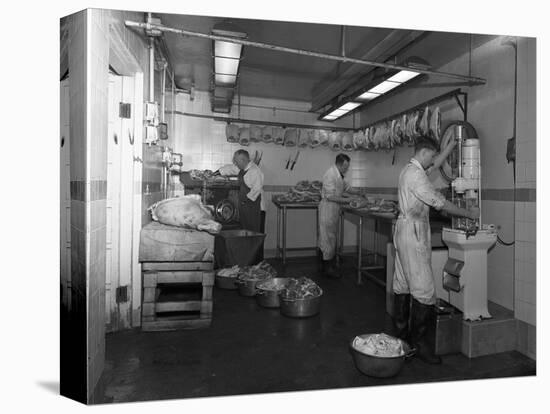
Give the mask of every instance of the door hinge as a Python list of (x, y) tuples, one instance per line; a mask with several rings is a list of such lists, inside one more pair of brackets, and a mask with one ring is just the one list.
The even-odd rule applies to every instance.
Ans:
[(131, 118), (131, 105), (130, 103), (126, 103), (120, 102), (119, 105), (119, 117), (128, 119)]
[(121, 303), (128, 302), (128, 286), (121, 286), (116, 288), (116, 304)]

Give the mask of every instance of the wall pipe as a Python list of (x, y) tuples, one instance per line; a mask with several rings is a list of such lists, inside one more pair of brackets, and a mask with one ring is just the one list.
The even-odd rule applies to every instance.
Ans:
[(154, 62), (154, 40), (151, 36), (149, 39), (149, 95), (149, 101), (152, 102), (154, 101), (154, 69), (155, 71)]
[(164, 32), (169, 32), (187, 36), (203, 38), (233, 43), (276, 51), (297, 54), (326, 59), (359, 64), (397, 70), (405, 70), (425, 74), (450, 78), (466, 81), (472, 84), (485, 84), (487, 80), (482, 78), (425, 69), (413, 68), (394, 64), (371, 61), (305, 50), (286, 47), (263, 43), (223, 36), (202, 33), (167, 27), (167, 26), (126, 20), (124, 24), (128, 27), (135, 27), (150, 30), (158, 30)]
[(161, 82), (161, 122), (164, 123), (165, 121), (165, 101), (166, 95), (165, 91), (166, 85), (166, 72), (167, 64), (165, 60), (163, 63), (163, 68)]

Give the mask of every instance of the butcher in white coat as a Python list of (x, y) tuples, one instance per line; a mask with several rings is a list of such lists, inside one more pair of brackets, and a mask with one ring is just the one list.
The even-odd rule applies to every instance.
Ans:
[(324, 275), (330, 277), (341, 277), (336, 270), (335, 262), (336, 260), (336, 246), (338, 230), (340, 207), (343, 204), (347, 204), (354, 199), (351, 195), (360, 195), (359, 191), (352, 188), (344, 179), (345, 175), (349, 168), (350, 162), (350, 157), (345, 154), (338, 154), (335, 160), (335, 164), (328, 169), (323, 177), (323, 183), (321, 193), (322, 198), (319, 204), (318, 212), (319, 216), (319, 235), (318, 246), (322, 254), (322, 270)]

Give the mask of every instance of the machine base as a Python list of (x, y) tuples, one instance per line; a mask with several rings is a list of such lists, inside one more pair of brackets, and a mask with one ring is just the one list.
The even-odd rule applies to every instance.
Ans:
[(513, 312), (503, 307), (492, 302), (488, 302), (488, 306), (493, 318), (476, 321), (462, 321), (462, 338), (461, 353), (470, 358), (511, 351), (516, 350), (517, 334), (517, 321), (514, 317)]

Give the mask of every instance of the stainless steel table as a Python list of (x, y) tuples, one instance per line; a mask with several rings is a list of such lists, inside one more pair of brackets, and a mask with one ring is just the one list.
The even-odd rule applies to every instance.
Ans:
[(292, 251), (317, 250), (317, 246), (311, 247), (289, 248), (286, 247), (287, 215), (288, 210), (315, 210), (316, 223), (315, 227), (316, 231), (316, 241), (318, 238), (318, 202), (289, 203), (279, 202), (278, 200), (272, 199), (273, 204), (277, 207), (277, 245), (276, 250), (278, 259), (282, 256), (283, 265), (286, 264), (286, 251)]
[[(390, 222), (393, 226), (396, 220), (396, 215), (393, 213), (385, 213), (375, 212), (364, 209), (354, 209), (350, 207), (342, 207), (340, 214), (339, 237), (337, 258), (343, 257), (344, 231), (344, 215), (347, 213), (357, 216), (359, 220), (358, 233), (357, 260), (356, 270), (357, 272), (357, 284), (362, 284), (362, 275), (363, 273), (371, 280), (380, 285), (385, 287), (386, 283), (375, 277), (370, 271), (386, 269), (385, 263), (379, 264), (379, 255), (377, 251), (379, 224), (380, 221)], [(362, 246), (363, 242), (363, 224), (365, 220), (374, 220), (374, 246), (372, 251), (367, 250), (367, 258), (372, 255), (373, 261), (364, 265), (363, 262)]]

